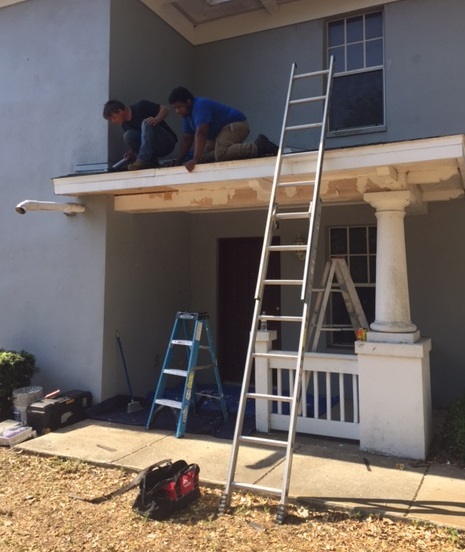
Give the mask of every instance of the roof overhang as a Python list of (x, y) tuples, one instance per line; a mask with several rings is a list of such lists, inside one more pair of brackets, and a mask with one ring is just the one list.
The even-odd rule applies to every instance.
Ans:
[[(351, 12), (380, 6), (379, 0), (230, 0), (218, 2), (211, 0), (141, 0), (143, 3), (192, 44), (196, 45), (271, 29)], [(24, 2), (26, 0), (0, 0), (0, 8)], [(383, 0), (382, 4), (395, 2), (400, 0)]]
[[(118, 173), (70, 175), (52, 179), (55, 194), (70, 196), (109, 195), (114, 197), (114, 209), (121, 212), (208, 211), (260, 209), (268, 206), (275, 170), (276, 158), (269, 157), (198, 165), (191, 174), (182, 166)], [(416, 199), (413, 208), (420, 209), (428, 202), (463, 198), (465, 166), (464, 147), (464, 134), (442, 137), (332, 150), (326, 150), (321, 187), (321, 200), (327, 204), (351, 204), (364, 203), (363, 194), (371, 192), (397, 190), (410, 190)], [(292, 207), (309, 203), (314, 185), (305, 183), (314, 180), (317, 161), (317, 151), (282, 156), (281, 181), (300, 183), (279, 189), (281, 203)]]

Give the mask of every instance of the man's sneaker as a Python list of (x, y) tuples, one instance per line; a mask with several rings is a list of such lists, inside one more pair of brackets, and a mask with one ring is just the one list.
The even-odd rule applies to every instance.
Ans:
[(137, 160), (133, 163), (128, 165), (128, 170), (139, 170), (152, 168), (156, 168), (159, 166), (157, 162), (153, 161), (148, 161), (141, 159), (135, 159)]
[(263, 134), (259, 134), (255, 142), (257, 149), (257, 153), (259, 157), (270, 156), (276, 156), (278, 152), (278, 146), (272, 142)]

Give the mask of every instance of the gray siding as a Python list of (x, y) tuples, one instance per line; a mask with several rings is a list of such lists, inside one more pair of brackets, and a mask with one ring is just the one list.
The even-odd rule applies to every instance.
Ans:
[(102, 339), (106, 202), (98, 199), (88, 200), (86, 214), (70, 217), (54, 212), (33, 212), (20, 216), (15, 211), (15, 205), (24, 199), (55, 200), (50, 177), (73, 171), (76, 162), (105, 160), (107, 154), (106, 130), (100, 121), (100, 100), (106, 94), (108, 78), (108, 24), (109, 2), (42, 0), (38, 2), (26, 2), (2, 9), (0, 20), (0, 72), (2, 76), (0, 99), (4, 137), (0, 160), (2, 166), (0, 216), (0, 347), (27, 350), (36, 355), (41, 372), (36, 380), (48, 390), (85, 387), (98, 396), (100, 391), (100, 370), (102, 358)]

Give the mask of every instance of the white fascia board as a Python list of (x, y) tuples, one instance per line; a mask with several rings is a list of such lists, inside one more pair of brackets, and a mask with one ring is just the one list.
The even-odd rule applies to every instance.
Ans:
[[(172, 190), (179, 187), (202, 185), (218, 182), (243, 183), (259, 179), (272, 181), (275, 168), (276, 158), (271, 157), (206, 164), (197, 166), (196, 170), (190, 173), (182, 166), (131, 172), (119, 172), (105, 174), (57, 177), (52, 179), (55, 194), (68, 195), (142, 193), (152, 190)], [(376, 173), (376, 168), (389, 166), (405, 168), (419, 169), (423, 166), (452, 160), (459, 165), (464, 161), (464, 135), (441, 137), (325, 151), (324, 176), (328, 179), (342, 178), (349, 174), (356, 176), (364, 174)], [(298, 153), (284, 158), (281, 172), (282, 178), (316, 173), (317, 152)]]
[[(172, 3), (165, 0), (141, 0), (146, 5), (193, 45), (197, 45), (276, 28), (347, 13), (357, 10), (379, 7), (379, 1), (369, 0), (299, 0), (286, 4), (280, 5), (278, 10), (273, 14), (259, 10), (200, 24), (195, 26), (182, 16)], [(383, 4), (396, 2), (401, 0), (384, 0)]]

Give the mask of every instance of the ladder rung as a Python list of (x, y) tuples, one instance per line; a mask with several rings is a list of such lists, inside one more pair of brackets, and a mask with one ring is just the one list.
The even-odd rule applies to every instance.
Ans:
[(248, 436), (241, 435), (239, 438), (241, 442), (245, 443), (258, 444), (263, 445), (283, 448), (287, 447), (287, 441), (252, 436)]
[(272, 352), (274, 353), (253, 353), (254, 358), (280, 359), (293, 359), (297, 360), (298, 359), (298, 355), (291, 353), (286, 352), (280, 353)]
[(290, 244), (288, 245), (273, 245), (268, 247), (269, 251), (279, 251), (284, 252), (288, 251), (289, 252), (302, 251), (306, 250), (306, 244)]
[(281, 495), (282, 490), (274, 488), (261, 486), (257, 485), (233, 481), (230, 485), (234, 488), (253, 491), (259, 491), (268, 494)]
[(313, 72), (298, 74), (293, 77), (295, 80), (312, 77), (328, 75), (329, 74), (329, 70), (327, 69), (323, 69), (325, 70), (320, 70)]
[(187, 370), (177, 369), (171, 368), (167, 368), (163, 370), (164, 375), (165, 374), (172, 375), (183, 377), (187, 377)]
[(265, 320), (269, 321), (284, 322), (300, 322), (303, 320), (303, 316), (291, 315), (261, 315), (258, 317), (260, 321), (261, 320), (265, 321)]
[(312, 186), (316, 183), (315, 182), (314, 180), (303, 180), (299, 181), (292, 181), (280, 182), (278, 185), (279, 188), (302, 186)]
[(155, 403), (160, 405), (178, 409), (181, 409), (182, 405), (182, 402), (168, 399), (156, 399)]
[(319, 95), (321, 96), (317, 96), (305, 98), (295, 99), (290, 101), (289, 104), (291, 105), (295, 105), (302, 104), (310, 102), (322, 101), (326, 100), (326, 95)]
[(318, 128), (322, 126), (322, 122), (319, 122), (315, 123), (310, 123), (299, 125), (294, 125), (286, 127), (285, 128), (286, 131), (303, 130), (305, 129)]
[(171, 344), (178, 345), (192, 346), (193, 341), (191, 340), (183, 340), (173, 339), (171, 342)]
[(245, 398), (255, 399), (259, 399), (275, 401), (284, 402), (290, 402), (294, 399), (290, 396), (277, 395), (269, 394), (251, 393), (247, 393)]
[(304, 219), (309, 217), (309, 211), (304, 211), (300, 212), (290, 212), (276, 213), (275, 215), (275, 219), (280, 220), (289, 219)]
[(262, 282), (266, 285), (303, 285), (303, 280), (290, 280), (292, 279), (286, 280), (275, 280), (267, 279)]

